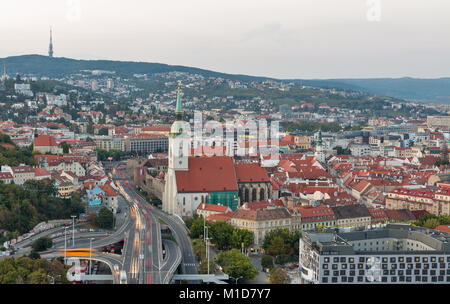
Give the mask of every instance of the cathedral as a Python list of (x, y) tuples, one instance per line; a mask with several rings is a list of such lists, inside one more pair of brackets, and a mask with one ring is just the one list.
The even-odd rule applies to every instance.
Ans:
[(255, 163), (251, 164), (237, 164), (231, 156), (189, 156), (192, 144), (190, 135), (187, 131), (189, 123), (182, 121), (181, 96), (180, 88), (178, 87), (176, 107), (176, 119), (172, 125), (169, 136), (168, 169), (165, 179), (165, 186), (163, 196), (163, 210), (171, 214), (175, 214), (181, 217), (192, 217), (201, 203), (205, 203), (226, 206), (235, 211), (243, 202), (264, 201), (271, 199), (273, 195), (272, 186), (266, 170)]

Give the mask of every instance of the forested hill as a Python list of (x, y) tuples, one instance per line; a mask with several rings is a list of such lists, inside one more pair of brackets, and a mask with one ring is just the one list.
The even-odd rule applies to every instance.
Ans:
[(82, 70), (96, 70), (115, 71), (117, 75), (124, 77), (129, 77), (135, 74), (149, 74), (171, 72), (175, 71), (180, 72), (185, 72), (195, 74), (199, 74), (206, 77), (222, 77), (228, 79), (246, 81), (253, 81), (269, 79), (269, 78), (242, 75), (226, 74), (192, 67), (168, 65), (159, 63), (136, 62), (101, 60), (78, 60), (67, 58), (51, 58), (47, 56), (37, 55), (24, 55), (20, 56), (9, 57), (0, 59), (1, 67), (5, 63), (7, 67), (8, 74), (13, 77), (18, 73), (22, 75), (29, 73), (38, 76), (57, 77), (77, 73)]

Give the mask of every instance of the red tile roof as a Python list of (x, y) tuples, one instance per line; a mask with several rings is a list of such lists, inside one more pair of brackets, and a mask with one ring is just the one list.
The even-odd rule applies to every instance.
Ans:
[(188, 161), (189, 171), (175, 171), (178, 192), (203, 192), (226, 191), (237, 191), (237, 181), (232, 158), (224, 156), (218, 156), (214, 157), (189, 157)]
[(266, 170), (255, 163), (251, 164), (235, 164), (236, 176), (238, 182), (268, 182), (270, 181)]
[(229, 208), (226, 206), (212, 204), (202, 203), (198, 206), (197, 210), (204, 210), (214, 212), (225, 213)]
[(230, 213), (222, 214), (213, 214), (207, 217), (206, 220), (210, 222), (214, 222), (221, 221), (229, 222), (231, 219), (232, 212), (228, 212)]
[(43, 134), (41, 135), (40, 135), (34, 139), (34, 147), (41, 146), (57, 146), (57, 144), (55, 138), (49, 135)]
[(435, 230), (441, 231), (447, 233), (449, 233), (450, 235), (450, 225), (446, 224), (445, 225), (441, 225), (435, 228)]
[(10, 172), (0, 172), (0, 180), (5, 179), (13, 179), (13, 177)]
[(296, 209), (300, 214), (302, 219), (302, 222), (310, 222), (328, 220), (335, 220), (335, 216), (333, 210), (330, 208), (326, 206), (321, 205), (321, 206), (314, 207), (310, 206), (296, 206), (291, 208), (292, 210)]
[(52, 174), (44, 168), (36, 168), (34, 169), (35, 171), (35, 175), (36, 177), (49, 176)]
[(416, 220), (415, 216), (413, 214), (410, 210), (406, 209), (401, 209), (397, 210), (385, 210), (385, 212), (389, 219), (393, 220), (406, 221), (412, 221)]
[(104, 184), (106, 185), (99, 187), (105, 192), (106, 196), (110, 197), (115, 196), (113, 197), (118, 196), (118, 193), (108, 184)]

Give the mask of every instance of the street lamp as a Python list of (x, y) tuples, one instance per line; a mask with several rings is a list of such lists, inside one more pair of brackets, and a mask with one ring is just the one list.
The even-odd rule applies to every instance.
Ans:
[(89, 253), (90, 251), (89, 267), (89, 276), (91, 273), (91, 264), (92, 248), (92, 240), (94, 240), (94, 238), (90, 238), (90, 248)]
[(210, 268), (209, 255), (209, 245), (208, 247), (209, 239), (208, 232), (209, 227), (205, 226), (206, 235), (205, 238), (205, 242), (207, 258), (207, 273), (209, 276), (210, 272)]
[(64, 227), (64, 245), (65, 243), (64, 252), (64, 264), (67, 264), (67, 257), (66, 259), (67, 251), (67, 230), (68, 226)]
[(235, 279), (235, 284), (237, 284), (238, 280), (244, 277), (242, 276), (241, 276), (237, 278), (232, 278)]
[(73, 248), (75, 246), (74, 243), (74, 232), (75, 234), (74, 225), (76, 216), (75, 215), (71, 215), (73, 222), (73, 234), (72, 238), (73, 242)]

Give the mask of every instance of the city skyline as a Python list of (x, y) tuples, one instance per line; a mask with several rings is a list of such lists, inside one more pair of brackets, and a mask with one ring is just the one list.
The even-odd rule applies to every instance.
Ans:
[(5, 3), (0, 13), (0, 27), (2, 31), (0, 58), (28, 54), (48, 54), (48, 31), (51, 26), (53, 31), (54, 56), (81, 59), (98, 59), (128, 61), (154, 62), (195, 67), (228, 73), (271, 77), (283, 79), (290, 78), (317, 79), (324, 78), (359, 78), (406, 77), (429, 78), (448, 77), (450, 41), (443, 39), (450, 24), (445, 15), (450, 4), (438, 0), (424, 1), (371, 2), (351, 0), (345, 5), (340, 5), (328, 0), (274, 3), (269, 1), (259, 1), (257, 8), (252, 0), (239, 4), (233, 1), (213, 3), (197, 0), (188, 4), (179, 1), (143, 3), (132, 1), (125, 3), (99, 1), (42, 1), (38, 3), (23, 0), (12, 3)]

